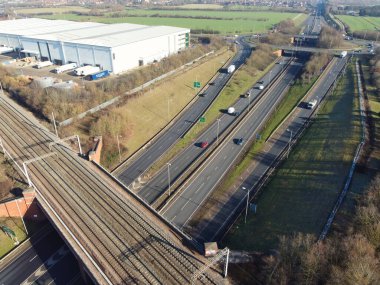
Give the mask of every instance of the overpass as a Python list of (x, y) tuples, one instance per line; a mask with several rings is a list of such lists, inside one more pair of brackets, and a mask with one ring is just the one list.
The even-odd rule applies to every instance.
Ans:
[(192, 278), (207, 261), (197, 251), (190, 239), (182, 234), (130, 192), (121, 188), (119, 184), (93, 165), (80, 157), (28, 114), (6, 97), (0, 95), (0, 129), (1, 145), (7, 158), (11, 158), (18, 168), (27, 178), (31, 187), (35, 189), (41, 207), (77, 257), (93, 281), (98, 284), (226, 284), (226, 282), (216, 270), (209, 270), (194, 282)]

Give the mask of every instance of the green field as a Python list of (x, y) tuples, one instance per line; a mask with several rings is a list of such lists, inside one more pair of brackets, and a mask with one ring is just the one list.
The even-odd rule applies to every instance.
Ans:
[[(22, 222), (20, 218), (0, 218), (0, 225), (5, 225), (15, 233), (18, 241), (21, 242), (27, 238)], [(2, 257), (10, 251), (15, 247), (14, 241), (1, 230), (0, 231), (0, 258)]]
[(246, 225), (240, 220), (226, 237), (223, 243), (232, 249), (255, 250), (267, 250), (276, 247), (278, 236), (287, 235), (296, 232), (309, 233), (318, 235), (322, 228), (332, 208), (343, 185), (360, 137), (360, 123), (358, 115), (358, 100), (353, 96), (355, 88), (352, 69), (348, 69), (347, 75), (338, 85), (335, 93), (327, 99), (326, 103), (321, 109), (318, 116), (292, 152), (290, 156), (278, 170), (276, 174), (257, 199), (257, 215), (249, 215)]
[(336, 15), (336, 17), (349, 26), (352, 32), (357, 31), (365, 31), (363, 30), (375, 31), (380, 29), (380, 17), (364, 17), (356, 16), (340, 15)]
[(60, 14), (43, 16), (44, 18), (53, 19), (60, 19), (80, 21), (92, 21), (106, 23), (129, 23), (149, 25), (162, 25), (175, 26), (187, 28), (194, 30), (201, 30), (212, 31), (224, 34), (233, 33), (255, 33), (264, 32), (270, 29), (272, 25), (286, 19), (294, 19), (296, 24), (300, 24), (306, 19), (307, 15), (300, 13), (259, 12), (222, 11), (183, 10), (156, 10), (130, 9), (123, 12), (121, 16), (113, 17), (110, 14), (106, 16), (83, 16), (72, 14)]

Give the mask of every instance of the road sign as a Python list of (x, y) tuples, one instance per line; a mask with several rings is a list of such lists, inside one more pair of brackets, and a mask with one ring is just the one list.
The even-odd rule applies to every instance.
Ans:
[(261, 135), (260, 134), (256, 134), (256, 140), (260, 140), (261, 139)]
[(199, 121), (201, 122), (205, 122), (206, 120), (206, 118), (204, 117), (200, 117)]
[(252, 203), (251, 202), (250, 207), (251, 212), (256, 213), (257, 209), (257, 204)]
[(200, 82), (198, 81), (194, 81), (194, 85), (192, 85), (196, 88), (200, 88), (201, 86)]

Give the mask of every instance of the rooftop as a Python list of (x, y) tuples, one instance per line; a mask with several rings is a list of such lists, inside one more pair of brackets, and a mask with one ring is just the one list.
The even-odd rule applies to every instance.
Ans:
[(69, 42), (79, 44), (100, 46), (107, 47), (114, 47), (131, 43), (180, 32), (189, 32), (190, 29), (167, 26), (149, 26), (125, 23), (117, 24), (105, 24), (86, 22), (77, 22), (61, 20), (49, 20), (43, 19), (32, 18), (28, 19), (24, 19), (4, 21), (0, 21), (0, 31), (7, 31), (3, 34), (11, 34), (23, 36), (29, 38), (51, 41)]

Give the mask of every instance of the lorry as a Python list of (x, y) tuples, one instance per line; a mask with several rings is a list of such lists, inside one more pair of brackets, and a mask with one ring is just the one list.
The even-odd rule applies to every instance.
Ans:
[(56, 73), (60, 73), (71, 70), (77, 68), (77, 64), (75, 63), (68, 63), (70, 64), (66, 64), (58, 67), (54, 69), (55, 74)]
[(343, 58), (347, 56), (347, 51), (342, 51), (339, 56), (341, 58)]
[(96, 73), (100, 71), (100, 68), (96, 66), (87, 65), (87, 66), (80, 67), (74, 70), (75, 75), (80, 76), (85, 76)]
[(236, 65), (230, 65), (227, 69), (227, 73), (233, 73), (234, 72), (236, 67), (234, 66)]
[(35, 68), (40, 69), (44, 67), (45, 67), (53, 65), (54, 64), (50, 61), (41, 61), (43, 62), (38, 62), (35, 66)]
[(89, 76), (91, 80), (95, 80), (100, 79), (106, 77), (110, 75), (110, 72), (108, 70), (104, 70), (93, 74), (91, 74)]
[(314, 108), (317, 104), (317, 100), (315, 99), (313, 100), (308, 102), (307, 104), (307, 108), (310, 109), (314, 109)]

